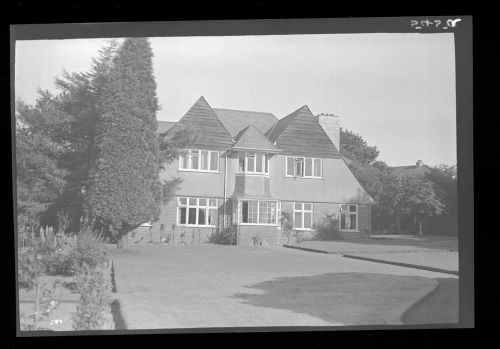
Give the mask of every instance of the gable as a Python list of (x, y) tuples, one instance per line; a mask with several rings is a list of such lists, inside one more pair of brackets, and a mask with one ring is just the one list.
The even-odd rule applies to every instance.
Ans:
[(231, 149), (236, 150), (253, 150), (274, 153), (280, 152), (280, 150), (270, 142), (268, 138), (263, 135), (252, 123), (244, 129), (239, 132), (235, 138), (236, 142)]
[(307, 106), (303, 106), (291, 114), (280, 120), (276, 126), (269, 132), (269, 138), (272, 142), (276, 142), (276, 146), (280, 148), (284, 154), (307, 156), (313, 156), (327, 158), (340, 158), (341, 156), (317, 120)]
[(233, 143), (231, 134), (227, 130), (202, 95), (199, 99), (177, 123), (178, 125), (191, 126), (198, 128), (201, 132), (197, 140), (191, 145), (195, 148), (210, 149), (220, 150), (229, 148)]
[(218, 116), (222, 123), (231, 134), (232, 136), (236, 136), (239, 132), (251, 124), (260, 132), (264, 134), (278, 122), (278, 119), (271, 113), (236, 110), (217, 108), (213, 108), (214, 113)]

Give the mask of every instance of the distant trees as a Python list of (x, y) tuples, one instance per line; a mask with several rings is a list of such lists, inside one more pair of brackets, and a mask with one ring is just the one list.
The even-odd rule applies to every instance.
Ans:
[(444, 205), (444, 209), (441, 215), (431, 217), (428, 222), (429, 230), (435, 231), (441, 234), (452, 235), (457, 235), (458, 231), (458, 202), (457, 169), (456, 165), (446, 165), (442, 164), (431, 168), (430, 172), (426, 174), (426, 178), (433, 183), (436, 190), (436, 194), (439, 199)]
[(402, 179), (399, 183), (395, 196), (394, 205), (396, 213), (401, 215), (408, 214), (415, 219), (415, 223), (416, 231), (419, 235), (423, 235), (422, 223), (427, 218), (440, 215), (444, 209), (444, 205), (436, 193), (434, 184), (430, 181), (425, 179), (412, 176), (409, 176)]
[(365, 140), (358, 134), (348, 130), (341, 129), (340, 134), (340, 150), (342, 154), (354, 162), (363, 165), (368, 165), (374, 162), (379, 155), (379, 151), (376, 146), (368, 146)]
[(377, 160), (379, 152), (376, 146), (369, 146), (363, 138), (358, 134), (348, 131), (341, 130), (341, 153), (352, 161), (349, 167), (362, 186), (377, 203), (372, 209), (372, 231), (387, 231), (400, 232), (399, 218), (406, 217), (411, 219), (414, 232), (421, 234), (426, 230), (432, 232), (453, 234), (456, 229), (457, 216), (456, 211), (457, 200), (456, 175), (456, 166), (441, 165), (433, 168), (429, 174), (422, 178), (405, 178), (400, 180), (393, 175), (391, 170), (385, 162)]

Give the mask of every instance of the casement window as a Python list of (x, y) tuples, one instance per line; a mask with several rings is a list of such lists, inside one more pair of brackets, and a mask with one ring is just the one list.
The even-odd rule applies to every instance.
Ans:
[(320, 178), (322, 177), (322, 158), (297, 157), (287, 156), (286, 159), (286, 177)]
[(179, 170), (189, 171), (212, 172), (218, 172), (219, 162), (219, 151), (197, 150), (186, 150), (185, 153), (180, 155), (179, 162)]
[(313, 210), (312, 203), (299, 203), (295, 202), (294, 205), (293, 217), (294, 221), (294, 229), (303, 230), (307, 230), (312, 229), (312, 224)]
[(339, 222), (340, 226), (340, 230), (349, 231), (358, 231), (358, 205), (341, 205), (340, 219)]
[(260, 153), (240, 153), (239, 158), (239, 173), (262, 174), (269, 174), (269, 155)]
[(178, 197), (177, 223), (178, 225), (197, 226), (215, 226), (217, 215), (217, 199), (202, 198), (198, 198)]
[(244, 200), (239, 202), (240, 212), (240, 223), (247, 224), (277, 225), (277, 202), (273, 201), (264, 201), (248, 200)]

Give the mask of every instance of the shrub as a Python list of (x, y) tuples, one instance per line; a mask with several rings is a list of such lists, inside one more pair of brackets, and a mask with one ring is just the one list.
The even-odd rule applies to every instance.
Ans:
[(19, 250), (18, 261), (18, 284), (20, 288), (24, 288), (29, 290), (35, 287), (37, 280), (43, 273), (45, 269), (45, 265), (41, 255), (36, 253), (36, 249), (29, 247), (31, 248), (24, 248)]
[(280, 218), (281, 226), (283, 231), (283, 235), (288, 238), (287, 239), (288, 243), (290, 242), (290, 237), (292, 236), (293, 232), (293, 216), (291, 212), (287, 211), (282, 211), (282, 213)]
[(108, 293), (111, 289), (109, 279), (105, 277), (103, 270), (99, 268), (90, 268), (86, 265), (77, 271), (76, 278), (77, 289), (80, 295), (80, 299), (75, 314), (73, 314), (73, 328), (76, 330), (92, 330), (101, 328), (105, 320), (105, 313), (108, 306)]
[(77, 238), (77, 242), (75, 248), (73, 249), (72, 256), (73, 261), (75, 270), (79, 270), (86, 267), (93, 269), (102, 264), (105, 260), (105, 254), (101, 246), (96, 238), (92, 236), (92, 233), (87, 230), (80, 233)]
[(338, 220), (331, 215), (325, 215), (320, 222), (315, 224), (314, 227), (316, 233), (314, 237), (317, 240), (343, 240), (343, 238), (340, 234), (338, 226)]
[(74, 251), (76, 247), (76, 241), (73, 236), (69, 236), (62, 234), (64, 235), (59, 236), (56, 243), (56, 248), (46, 260), (46, 272), (51, 275), (73, 275), (75, 266), (74, 263)]
[(252, 244), (255, 246), (257, 246), (260, 242), (261, 241), (259, 237), (257, 236), (259, 235), (256, 235), (252, 237)]
[(237, 237), (236, 232), (233, 228), (228, 227), (220, 230), (216, 231), (216, 233), (212, 235), (209, 241), (209, 242), (217, 244), (226, 245), (235, 245), (237, 241)]

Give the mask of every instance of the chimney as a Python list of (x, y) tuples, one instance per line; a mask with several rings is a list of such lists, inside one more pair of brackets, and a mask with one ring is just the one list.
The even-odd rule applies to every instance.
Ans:
[(419, 169), (421, 167), (423, 163), (422, 160), (417, 160), (416, 165)]
[(340, 117), (333, 114), (328, 114), (322, 113), (316, 116), (320, 124), (323, 128), (330, 139), (340, 153)]

